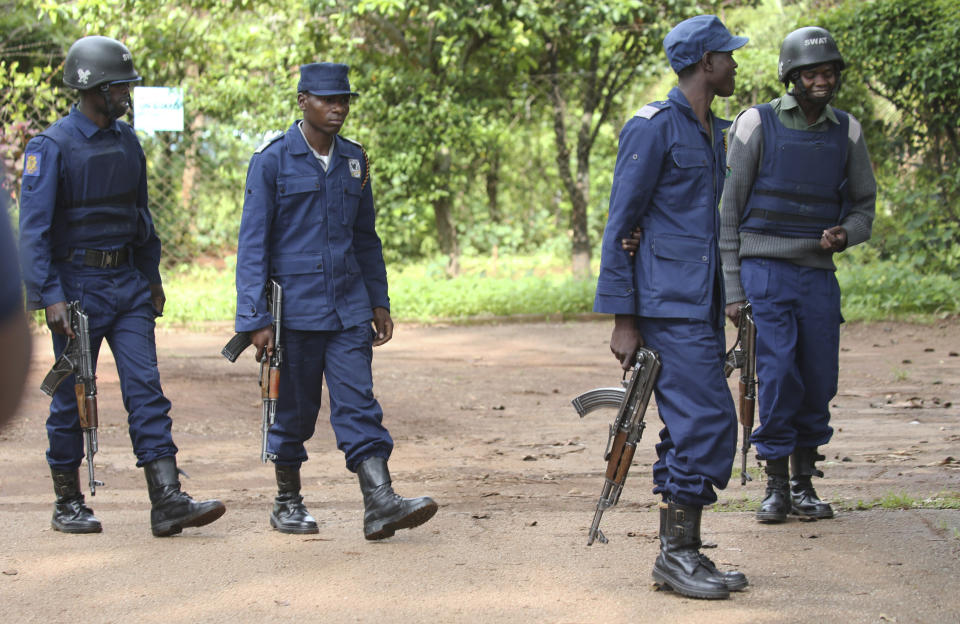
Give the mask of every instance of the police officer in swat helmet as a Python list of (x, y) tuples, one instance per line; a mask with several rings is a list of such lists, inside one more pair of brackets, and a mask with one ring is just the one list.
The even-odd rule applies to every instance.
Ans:
[[(78, 300), (89, 321), (94, 362), (105, 338), (115, 358), (136, 462), (144, 468), (151, 504), (151, 528), (154, 536), (167, 536), (215, 521), (226, 511), (222, 503), (215, 500), (197, 502), (180, 490), (169, 412), (171, 405), (163, 393), (159, 379), (154, 331), (156, 317), (162, 314), (165, 299), (159, 271), (161, 248), (148, 207), (145, 155), (132, 128), (119, 119), (131, 109), (130, 84), (140, 80), (128, 49), (118, 40), (94, 35), (77, 40), (68, 51), (64, 69), (64, 84), (79, 91), (79, 100), (66, 115), (29, 142), (26, 148), (20, 207), (21, 255), (28, 309), (43, 309), (57, 355), (72, 335), (66, 302)], [(56, 530), (68, 533), (99, 533), (103, 528), (81, 493), (78, 469), (84, 454), (76, 396), (70, 380), (60, 384), (54, 395), (46, 425), (49, 442), (47, 457), (57, 498), (51, 525)]]
[(382, 423), (383, 411), (373, 393), (372, 348), (390, 341), (393, 331), (382, 245), (376, 229), (370, 164), (362, 145), (339, 134), (356, 93), (350, 89), (347, 65), (327, 62), (301, 65), (296, 101), (303, 117), (255, 151), (248, 168), (237, 256), (237, 332), (249, 332), (257, 360), (277, 347), (265, 290), (268, 280), (276, 280), (283, 289), (280, 346), (283, 351), (276, 418), (268, 437), (268, 454), (273, 455), (278, 492), (268, 521), (280, 533), (299, 534), (318, 533), (318, 524), (302, 502), (300, 469), (308, 457), (304, 443), (313, 436), (321, 403), (323, 378), (329, 390), (331, 424), (348, 470), (357, 474), (364, 504), (364, 537), (370, 541), (392, 537), (398, 529), (418, 527), (434, 515), (438, 506), (430, 497), (404, 498), (394, 492), (387, 464), (394, 442)]
[(759, 424), (751, 437), (759, 458), (766, 460), (767, 489), (756, 518), (765, 523), (783, 522), (789, 514), (810, 518), (832, 518), (832, 506), (819, 499), (810, 478), (824, 475), (816, 466), (819, 448), (831, 440), (829, 402), (837, 393), (840, 312), (840, 295), (833, 255), (869, 239), (875, 212), (876, 184), (860, 124), (853, 116), (829, 105), (838, 91), (845, 63), (831, 34), (820, 27), (805, 27), (788, 34), (781, 47), (778, 76), (788, 90), (782, 97), (744, 111), (732, 125), (728, 163), (730, 169), (721, 204), (721, 250), (727, 294), (726, 314), (737, 325), (739, 303), (750, 300), (757, 329), (757, 363), (759, 386)]

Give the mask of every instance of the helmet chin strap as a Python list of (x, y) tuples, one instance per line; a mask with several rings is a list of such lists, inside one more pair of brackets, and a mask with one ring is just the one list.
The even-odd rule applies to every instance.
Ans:
[(813, 98), (810, 94), (808, 89), (804, 87), (800, 75), (800, 69), (792, 71), (787, 81), (793, 83), (793, 89), (787, 93), (817, 105), (827, 105), (834, 99), (839, 90), (842, 83), (842, 72), (837, 71), (837, 79), (835, 84), (829, 95), (824, 98)]
[(126, 115), (130, 108), (128, 99), (128, 106), (118, 106), (113, 103), (109, 96), (110, 85), (105, 83), (105, 84), (100, 85), (98, 89), (104, 100), (105, 112), (112, 122)]

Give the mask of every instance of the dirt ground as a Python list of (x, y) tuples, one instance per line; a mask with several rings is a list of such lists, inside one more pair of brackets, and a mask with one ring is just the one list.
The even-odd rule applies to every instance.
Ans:
[(817, 489), (840, 509), (835, 520), (759, 525), (750, 509), (763, 495), (763, 481), (729, 485), (718, 508), (704, 513), (704, 539), (716, 545), (707, 552), (720, 566), (742, 570), (751, 587), (725, 601), (697, 601), (655, 589), (649, 576), (657, 551), (658, 515), (649, 477), (659, 422), (653, 405), (647, 414), (649, 426), (619, 505), (605, 513), (602, 526), (611, 543), (586, 546), (586, 534), (602, 486), (603, 454), (612, 409), (577, 418), (569, 399), (585, 390), (618, 384), (620, 374), (607, 346), (610, 320), (575, 322), (436, 327), (399, 326), (393, 341), (375, 352), (375, 389), (397, 444), (390, 467), (400, 494), (434, 496), (441, 508), (432, 522), (379, 543), (362, 537), (362, 504), (355, 476), (347, 472), (323, 413), (303, 471), (305, 502), (321, 524), (320, 535), (284, 536), (270, 529), (267, 515), (275, 492), (272, 470), (259, 462), (259, 395), (251, 356), (231, 365), (218, 352), (231, 333), (227, 325), (204, 332), (167, 331), (157, 334), (163, 388), (174, 403), (174, 429), (186, 490), (197, 498), (219, 497), (227, 506), (227, 515), (211, 525), (171, 538), (152, 538), (144, 477), (132, 454), (113, 360), (105, 349), (99, 368), (100, 452), (96, 457), (97, 476), (107, 484), (87, 499), (104, 525), (103, 534), (73, 536), (54, 532), (49, 524), (54, 494), (44, 456), (47, 400), (37, 387), (53, 360), (48, 337), (38, 335), (26, 399), (14, 421), (0, 434), (0, 622), (423, 622), (927, 622), (960, 622), (960, 509), (858, 510), (858, 504), (896, 495), (918, 502), (947, 493), (956, 501), (960, 494), (960, 320), (925, 326), (898, 324), (849, 324), (843, 327), (840, 390), (834, 404), (834, 435)]

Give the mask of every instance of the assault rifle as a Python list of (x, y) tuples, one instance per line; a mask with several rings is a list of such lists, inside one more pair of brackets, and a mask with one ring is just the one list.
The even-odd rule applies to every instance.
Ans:
[(737, 340), (726, 356), (724, 364), (724, 374), (728, 378), (734, 370), (740, 369), (739, 390), (739, 421), (742, 427), (741, 462), (741, 485), (745, 485), (747, 481), (753, 481), (747, 470), (747, 457), (754, 420), (757, 394), (756, 361), (756, 326), (753, 318), (751, 305), (748, 301), (739, 307), (739, 320)]
[(69, 322), (75, 337), (69, 338), (62, 352), (41, 384), (41, 391), (52, 397), (60, 384), (71, 374), (75, 375), (75, 391), (79, 416), (79, 421), (84, 437), (90, 494), (95, 496), (96, 486), (103, 486), (104, 483), (95, 479), (94, 457), (98, 449), (98, 439), (97, 435), (98, 419), (96, 379), (90, 342), (89, 316), (81, 310), (80, 301), (73, 301), (68, 306)]
[[(282, 362), (281, 322), (282, 308), (282, 288), (277, 281), (271, 279), (267, 286), (267, 298), (273, 320), (272, 324), (274, 332), (274, 352), (269, 357), (265, 350), (260, 360), (260, 369), (258, 383), (261, 389), (262, 409), (261, 434), (261, 460), (264, 464), (269, 460), (276, 460), (276, 455), (267, 451), (267, 442), (269, 429), (275, 422), (277, 405), (279, 397), (279, 375)], [(251, 343), (250, 332), (240, 332), (235, 334), (220, 353), (231, 362), (235, 362), (239, 356)]]
[(595, 539), (603, 543), (609, 542), (598, 526), (604, 511), (617, 504), (635, 453), (637, 444), (645, 427), (644, 417), (655, 382), (661, 367), (661, 360), (657, 353), (642, 346), (636, 354), (630, 380), (623, 382), (624, 388), (600, 388), (588, 391), (573, 399), (572, 404), (581, 418), (594, 410), (605, 407), (618, 408), (618, 413), (610, 428), (604, 458), (607, 462), (604, 484), (589, 533), (587, 545), (592, 545)]

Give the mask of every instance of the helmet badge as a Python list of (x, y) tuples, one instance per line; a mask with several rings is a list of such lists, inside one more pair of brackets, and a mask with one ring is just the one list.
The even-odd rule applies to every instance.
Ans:
[(91, 72), (91, 70), (87, 70), (82, 68), (78, 68), (77, 72), (78, 76), (78, 80), (80, 84), (87, 85)]

